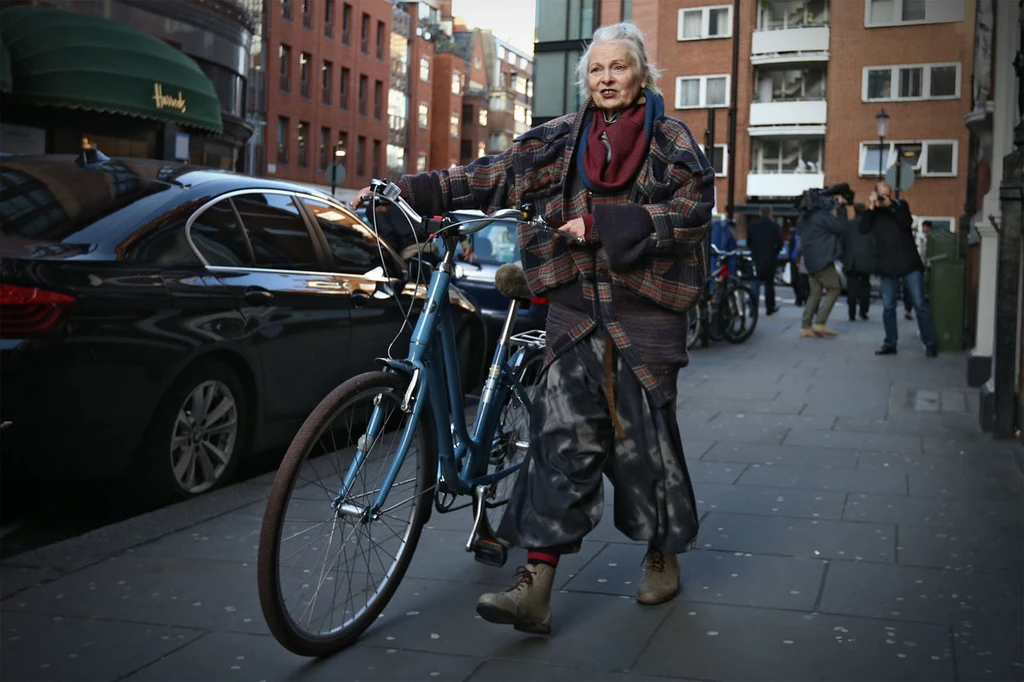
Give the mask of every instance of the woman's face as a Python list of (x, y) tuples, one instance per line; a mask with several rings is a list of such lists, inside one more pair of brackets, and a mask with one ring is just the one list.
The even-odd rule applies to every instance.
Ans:
[(600, 43), (592, 48), (589, 58), (588, 84), (596, 105), (600, 109), (614, 112), (625, 108), (635, 102), (641, 89), (641, 76), (626, 46), (619, 43)]

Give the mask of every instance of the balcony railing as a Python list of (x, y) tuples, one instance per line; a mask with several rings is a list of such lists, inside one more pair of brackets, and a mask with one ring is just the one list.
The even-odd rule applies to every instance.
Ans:
[(828, 58), (830, 31), (828, 25), (818, 25), (772, 30), (759, 30), (752, 34), (751, 59), (753, 64), (795, 61), (823, 60)]
[(807, 125), (825, 125), (827, 116), (827, 103), (824, 99), (812, 100), (757, 102), (752, 103), (750, 109), (750, 126)]
[(750, 172), (747, 177), (747, 195), (762, 197), (798, 197), (807, 189), (824, 186), (825, 175), (822, 169), (817, 172)]

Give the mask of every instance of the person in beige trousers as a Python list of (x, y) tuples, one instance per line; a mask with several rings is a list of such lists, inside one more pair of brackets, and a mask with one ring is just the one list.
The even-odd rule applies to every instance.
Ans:
[(808, 190), (803, 196), (800, 203), (801, 214), (798, 228), (800, 232), (801, 258), (809, 274), (810, 294), (804, 308), (800, 333), (801, 337), (816, 338), (826, 336), (836, 336), (836, 332), (827, 326), (828, 319), (841, 291), (841, 282), (835, 263), (842, 255), (842, 236), (845, 230), (847, 217), (845, 205), (853, 201), (854, 193), (845, 182), (823, 191)]

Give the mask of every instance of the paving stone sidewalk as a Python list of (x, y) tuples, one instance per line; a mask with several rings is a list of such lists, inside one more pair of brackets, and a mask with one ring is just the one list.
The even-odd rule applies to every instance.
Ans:
[(679, 418), (702, 517), (699, 549), (682, 557), (684, 591), (679, 599), (658, 607), (641, 607), (632, 600), (644, 550), (614, 530), (609, 511), (578, 554), (565, 558), (557, 576), (552, 637), (531, 637), (477, 620), (473, 605), (480, 591), (507, 585), (520, 556), (500, 571), (477, 564), (462, 549), (471, 520), (465, 512), (432, 517), (406, 579), (384, 615), (352, 649), (324, 661), (294, 657), (279, 646), (264, 626), (255, 586), (255, 554), (268, 476), (11, 559), (0, 566), (0, 676), (4, 680), (831, 680), (1024, 680), (1022, 605), (1024, 515), (1019, 443), (996, 443), (977, 429), (977, 392), (966, 388), (962, 355), (925, 359), (911, 323), (901, 321), (900, 355), (880, 358), (871, 354), (883, 338), (878, 309), (871, 321), (846, 324), (843, 305), (836, 308), (838, 339), (798, 339), (798, 309), (787, 303), (781, 314), (762, 320), (750, 342), (696, 351), (680, 382)]

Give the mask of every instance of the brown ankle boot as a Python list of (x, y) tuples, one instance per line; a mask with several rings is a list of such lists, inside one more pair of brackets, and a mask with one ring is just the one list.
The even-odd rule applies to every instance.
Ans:
[(513, 625), (515, 629), (524, 632), (538, 634), (549, 634), (551, 629), (550, 596), (556, 569), (546, 564), (531, 564), (517, 568), (518, 581), (505, 592), (482, 594), (477, 603), (477, 612), (483, 619), (493, 623)]
[(667, 554), (654, 547), (649, 547), (645, 560), (645, 573), (637, 588), (637, 601), (642, 604), (655, 605), (668, 601), (675, 597), (679, 590), (680, 569), (677, 556), (673, 554)]

